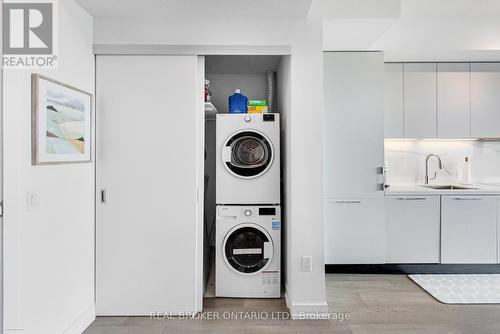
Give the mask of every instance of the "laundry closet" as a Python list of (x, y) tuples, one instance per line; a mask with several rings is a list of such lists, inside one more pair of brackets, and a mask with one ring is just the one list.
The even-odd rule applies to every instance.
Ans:
[[(230, 252), (235, 256), (224, 264), (237, 263), (227, 274), (238, 275), (234, 267), (240, 266), (244, 277), (265, 275), (254, 280), (255, 289), (236, 294), (233, 286), (227, 297), (280, 297), (284, 276), (282, 243), (286, 243), (286, 199), (283, 179), (287, 176), (286, 149), (288, 144), (286, 134), (291, 95), (290, 74), (291, 56), (286, 54), (258, 55), (113, 55), (96, 56), (96, 310), (98, 315), (148, 315), (152, 312), (169, 312), (173, 314), (202, 311), (204, 297), (215, 296), (215, 272), (218, 216), (225, 207), (225, 222), (241, 215), (252, 220), (244, 233), (260, 245), (256, 248), (235, 248)], [(259, 148), (250, 142), (246, 133), (235, 139), (255, 161), (256, 174), (246, 178), (254, 182), (264, 175), (273, 173), (277, 188), (274, 198), (235, 203), (217, 203), (217, 162), (221, 164), (219, 172), (232, 161), (230, 156), (226, 162), (217, 148), (217, 118), (234, 116), (248, 123), (267, 127), (276, 124), (275, 134), (266, 133), (266, 128), (257, 129), (262, 135), (258, 142), (264, 145)], [(229, 115), (228, 97), (238, 89), (251, 100), (267, 100), (266, 82), (272, 75), (273, 109), (268, 113)], [(205, 89), (206, 79), (209, 83), (211, 105), (205, 104)], [(261, 284), (275, 285), (272, 292)], [(251, 229), (268, 223), (270, 228)], [(235, 246), (242, 236), (234, 235)], [(243, 187), (234, 194), (245, 195)], [(238, 284), (236, 279), (223, 286)], [(246, 208), (235, 208), (242, 203)], [(261, 193), (268, 193), (261, 187)]]

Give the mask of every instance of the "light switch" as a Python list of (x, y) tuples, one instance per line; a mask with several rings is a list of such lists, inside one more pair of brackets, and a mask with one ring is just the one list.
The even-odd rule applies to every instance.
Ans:
[(302, 271), (307, 272), (311, 272), (312, 270), (312, 257), (310, 256), (303, 256), (302, 259)]
[(27, 210), (29, 211), (33, 210), (38, 209), (40, 205), (39, 196), (37, 193), (29, 192), (27, 194)]

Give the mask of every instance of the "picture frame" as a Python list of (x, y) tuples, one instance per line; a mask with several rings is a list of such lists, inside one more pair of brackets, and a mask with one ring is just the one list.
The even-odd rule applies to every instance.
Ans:
[(32, 165), (68, 164), (75, 163), (87, 163), (92, 161), (93, 142), (92, 125), (92, 104), (93, 98), (92, 94), (72, 86), (35, 73), (31, 75), (32, 93), (32, 115), (31, 119), (32, 131)]

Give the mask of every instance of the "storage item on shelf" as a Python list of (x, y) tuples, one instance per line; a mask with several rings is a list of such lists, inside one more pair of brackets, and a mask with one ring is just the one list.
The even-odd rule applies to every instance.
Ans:
[(247, 108), (247, 112), (250, 113), (269, 113), (268, 106), (253, 106), (249, 105)]
[(236, 89), (234, 94), (229, 97), (229, 113), (246, 113), (247, 111), (247, 105), (248, 101), (247, 97), (242, 94), (241, 93), (240, 89)]
[(269, 112), (269, 109), (267, 105), (267, 100), (249, 100), (247, 110), (248, 113), (265, 113)]
[(461, 181), (465, 184), (471, 184), (471, 169), (469, 157), (465, 157), (465, 160), (463, 170), (463, 181)]
[(248, 103), (249, 106), (267, 106), (267, 100), (249, 100)]
[(210, 102), (211, 98), (211, 94), (212, 94), (210, 90), (210, 81), (206, 79), (205, 80), (205, 102)]
[(215, 119), (215, 115), (217, 114), (217, 110), (215, 106), (210, 102), (205, 102), (205, 118), (208, 119)]
[(275, 103), (274, 101), (276, 93), (276, 86), (275, 82), (276, 72), (269, 70), (268, 69), (265, 73), (266, 94), (267, 100), (267, 104), (269, 108), (270, 112), (275, 112)]

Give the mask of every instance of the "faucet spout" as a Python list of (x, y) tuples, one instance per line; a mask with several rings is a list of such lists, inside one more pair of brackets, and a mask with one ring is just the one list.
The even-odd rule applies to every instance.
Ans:
[(430, 158), (436, 158), (438, 161), (438, 165), (439, 169), (443, 169), (443, 166), (441, 158), (436, 154), (434, 153), (430, 153), (432, 154), (427, 155), (425, 162), (426, 167), (425, 180), (425, 184), (429, 184), (429, 180), (433, 180), (436, 179), (437, 172), (435, 172), (433, 178), (429, 177), (429, 162)]

